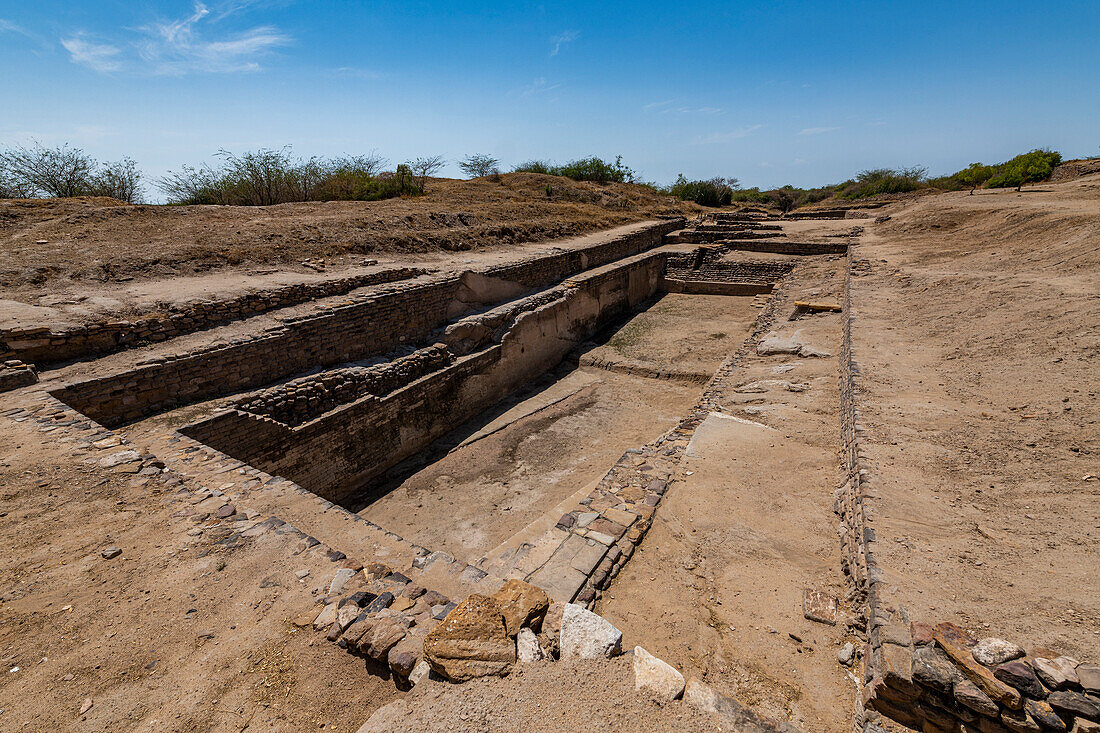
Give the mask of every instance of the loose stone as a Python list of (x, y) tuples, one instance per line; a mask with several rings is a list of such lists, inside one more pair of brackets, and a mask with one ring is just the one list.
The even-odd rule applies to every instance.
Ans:
[(685, 680), (682, 674), (670, 665), (649, 653), (643, 647), (635, 646), (633, 660), (633, 667), (635, 675), (635, 689), (641, 691), (647, 691), (660, 700), (672, 700), (681, 696), (685, 688)]
[(520, 629), (517, 635), (517, 658), (520, 663), (530, 663), (540, 661), (546, 657), (540, 645), (537, 637), (534, 631), (527, 627)]
[(1025, 652), (1022, 648), (1005, 640), (997, 638), (986, 638), (980, 640), (973, 648), (972, 653), (976, 661), (989, 667), (993, 667), (1024, 656)]
[(492, 597), (498, 602), (505, 621), (509, 636), (516, 636), (522, 627), (540, 628), (544, 616), (549, 606), (549, 597), (542, 589), (517, 579), (510, 579)]
[(1033, 666), (1037, 675), (1044, 684), (1051, 688), (1056, 690), (1079, 684), (1079, 680), (1075, 670), (1080, 662), (1069, 657), (1061, 656), (1053, 659), (1038, 657), (1034, 659)]
[(565, 604), (562, 617), (560, 636), (560, 654), (562, 659), (579, 658), (583, 659), (610, 658), (621, 654), (622, 632), (605, 619), (578, 604)]
[(111, 546), (104, 548), (101, 552), (101, 556), (105, 559), (112, 559), (122, 554), (122, 550), (116, 546)]
[(1012, 661), (999, 665), (994, 671), (994, 676), (998, 679), (1028, 695), (1035, 698), (1046, 698), (1046, 692), (1029, 666), (1023, 662)]
[(1046, 702), (1056, 711), (1082, 716), (1091, 720), (1100, 721), (1100, 701), (1078, 692), (1062, 690), (1053, 692), (1047, 697)]
[(516, 660), (516, 645), (508, 635), (503, 613), (497, 600), (474, 593), (452, 610), (440, 624), (428, 634), (424, 641), (423, 652), (431, 668), (449, 680), (459, 682), (481, 676), (506, 674)]
[(837, 656), (838, 662), (846, 666), (851, 665), (854, 657), (855, 648), (852, 643), (848, 642), (838, 651)]
[(991, 717), (996, 717), (999, 713), (998, 705), (972, 682), (964, 677), (956, 680), (953, 689), (954, 698), (962, 705), (978, 713)]

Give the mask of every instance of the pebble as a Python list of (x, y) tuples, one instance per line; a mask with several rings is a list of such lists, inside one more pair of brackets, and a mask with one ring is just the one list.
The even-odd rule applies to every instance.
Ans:
[(991, 667), (1022, 657), (1026, 653), (1018, 646), (1005, 640), (997, 638), (983, 638), (973, 648), (972, 653), (975, 660), (984, 665)]
[(82, 715), (88, 712), (92, 708), (94, 703), (91, 698), (85, 698), (81, 705), (80, 710), (80, 714)]
[(846, 666), (849, 666), (853, 660), (855, 649), (854, 645), (848, 641), (838, 652), (837, 655), (838, 662)]
[(121, 548), (114, 546), (110, 546), (105, 548), (101, 551), (101, 556), (105, 559), (112, 559), (122, 554)]

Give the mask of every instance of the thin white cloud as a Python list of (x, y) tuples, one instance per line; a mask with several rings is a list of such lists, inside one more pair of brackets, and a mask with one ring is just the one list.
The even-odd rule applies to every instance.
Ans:
[[(217, 73), (257, 71), (261, 69), (259, 59), (275, 48), (289, 43), (291, 39), (272, 26), (259, 26), (225, 38), (209, 39), (202, 32), (211, 11), (202, 3), (196, 2), (191, 16), (171, 22), (150, 24), (139, 29), (145, 36), (138, 48), (140, 57), (158, 74), (179, 75), (194, 71)], [(234, 11), (243, 8), (244, 4), (233, 7)], [(217, 17), (224, 17), (229, 11)]]
[(761, 123), (755, 125), (745, 126), (731, 131), (719, 133), (711, 133), (705, 136), (698, 137), (694, 141), (695, 144), (715, 144), (726, 143), (749, 136), (754, 132), (764, 127)]
[(0, 32), (9, 32), (23, 35), (29, 38), (34, 38), (34, 36), (20, 26), (0, 17)]
[(217, 25), (220, 19), (246, 8), (251, 2), (229, 3), (215, 16), (203, 2), (195, 2), (191, 14), (178, 19), (153, 23), (129, 30), (138, 36), (125, 41), (91, 42), (84, 33), (78, 32), (62, 40), (62, 44), (69, 52), (73, 61), (101, 72), (130, 71), (160, 75), (181, 75), (194, 72), (221, 73), (261, 71), (261, 60), (278, 47), (290, 43), (292, 39), (273, 26), (259, 26), (233, 33), (219, 35)]
[(650, 110), (665, 107), (672, 104), (674, 100), (665, 100), (663, 101), (659, 101), (651, 102), (643, 106), (643, 110)]
[(553, 49), (550, 52), (550, 56), (556, 56), (563, 47), (575, 40), (579, 37), (579, 32), (571, 30), (567, 30), (549, 39)]
[(841, 128), (837, 126), (833, 127), (815, 127), (805, 128), (799, 131), (796, 135), (802, 136), (822, 134), (840, 130)]
[(85, 39), (81, 33), (72, 37), (61, 39), (61, 44), (69, 53), (72, 62), (99, 72), (107, 73), (119, 71), (122, 67), (120, 56), (122, 50), (112, 45), (92, 42)]
[(519, 92), (521, 97), (528, 97), (548, 92), (561, 87), (560, 83), (549, 84), (543, 76), (535, 79), (532, 83)]

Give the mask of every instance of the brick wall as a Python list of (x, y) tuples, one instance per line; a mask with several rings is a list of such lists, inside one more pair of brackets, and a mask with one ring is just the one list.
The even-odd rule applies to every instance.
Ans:
[[(65, 386), (50, 393), (110, 428), (189, 403), (255, 388), (316, 367), (358, 360), (392, 351), (399, 346), (421, 341), (452, 317), (462, 281), (460, 276), (436, 276), (425, 282), (394, 284), (343, 306), (285, 322), (281, 326), (240, 342), (202, 349), (149, 363), (126, 372)], [(492, 267), (480, 274), (529, 288), (548, 286), (571, 274), (659, 246), (665, 234), (684, 225), (682, 219), (664, 221), (582, 249), (531, 258), (515, 264)]]
[(367, 481), (415, 453), (559, 362), (571, 348), (654, 294), (664, 265), (664, 253), (645, 254), (576, 277), (555, 289), (561, 296), (547, 303), (532, 298), (532, 309), (515, 315), (514, 322), (496, 344), (453, 362), (386, 395), (366, 395), (302, 424), (293, 426), (238, 410), (229, 410), (180, 429), (181, 433), (274, 475), (281, 475), (333, 502), (344, 503)]

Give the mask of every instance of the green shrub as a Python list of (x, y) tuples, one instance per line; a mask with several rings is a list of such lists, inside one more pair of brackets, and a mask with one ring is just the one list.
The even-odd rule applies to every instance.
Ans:
[(737, 179), (717, 177), (707, 180), (689, 180), (681, 173), (677, 179), (665, 192), (684, 201), (692, 201), (703, 206), (716, 207), (729, 205), (732, 201), (738, 183)]
[(514, 172), (524, 172), (541, 174), (546, 175), (558, 175), (552, 171), (553, 167), (549, 162), (538, 160), (531, 160), (518, 165), (514, 168)]
[(559, 165), (539, 160), (530, 160), (515, 167), (513, 172), (525, 172), (566, 177), (576, 181), (609, 182), (634, 182), (635, 172), (623, 164), (621, 156), (617, 156), (614, 162), (610, 163), (595, 156), (575, 160)]
[(1043, 181), (1049, 179), (1055, 167), (1061, 163), (1061, 155), (1057, 152), (1044, 149), (1037, 149), (1017, 156), (1006, 162), (992, 167), (993, 173), (988, 179), (985, 184), (987, 188), (998, 188), (1015, 187), (1018, 191), (1026, 183)]
[(918, 190), (927, 187), (926, 169), (922, 167), (912, 167), (910, 168), (890, 169), (884, 168), (861, 171), (854, 180), (841, 184), (836, 196), (843, 199), (860, 199), (882, 194), (900, 193)]

